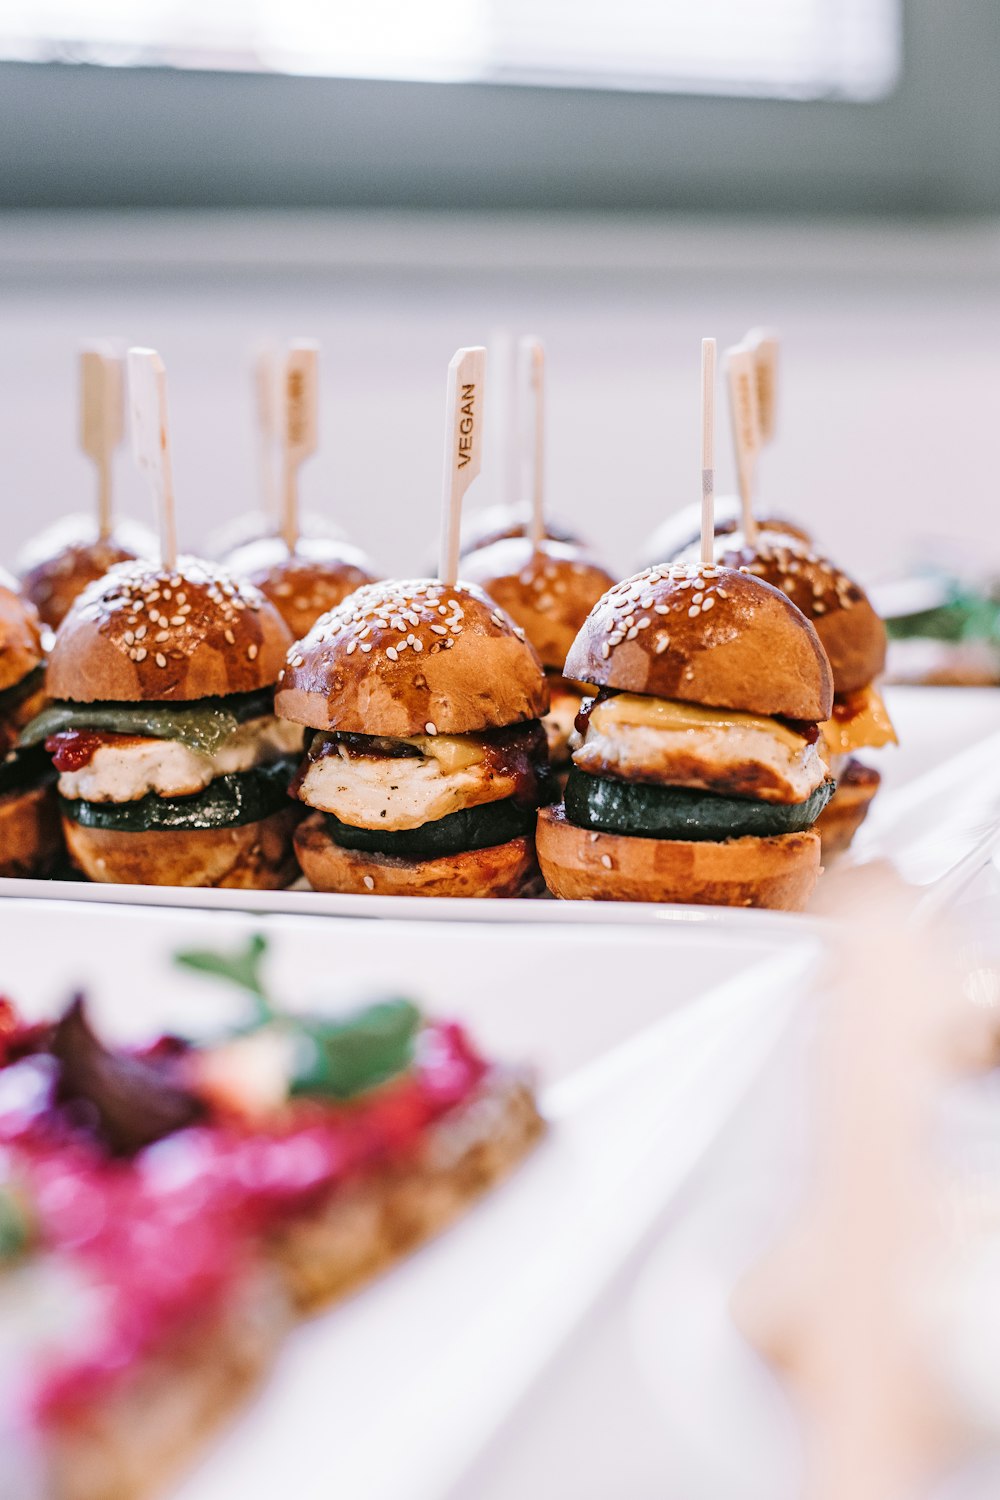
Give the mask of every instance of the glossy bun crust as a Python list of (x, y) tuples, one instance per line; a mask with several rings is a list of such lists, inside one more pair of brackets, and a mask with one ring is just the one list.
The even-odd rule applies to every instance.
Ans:
[(66, 844), (74, 862), (91, 881), (101, 883), (241, 889), (282, 889), (291, 883), (299, 874), (292, 847), (292, 832), (302, 810), (292, 803), (258, 822), (212, 829), (154, 830), (141, 833), (84, 827), (65, 817), (62, 821)]
[(726, 567), (743, 568), (781, 589), (814, 625), (830, 661), (836, 694), (848, 694), (866, 687), (884, 670), (888, 637), (883, 624), (861, 587), (830, 562), (793, 538), (761, 530), (755, 549), (744, 544), (741, 537), (735, 537), (731, 546), (720, 544), (716, 560)]
[(652, 569), (615, 586), (596, 604), (567, 657), (565, 675), (580, 681), (630, 692), (813, 722), (831, 717), (833, 693), (830, 667), (815, 629), (781, 591), (745, 572), (676, 563)]
[(301, 538), (294, 552), (290, 554), (283, 540), (273, 537), (258, 540), (234, 551), (225, 561), (228, 571), (253, 583), (278, 610), (296, 641), (306, 635), (316, 621), (358, 588), (375, 581), (377, 575), (369, 559), (358, 549), (328, 538)]
[(59, 812), (54, 785), (37, 785), (24, 790), (0, 795), (0, 876), (21, 878), (48, 874), (62, 849)]
[(568, 651), (594, 604), (618, 580), (581, 550), (560, 542), (543, 541), (537, 549), (526, 537), (499, 540), (472, 553), (463, 560), (463, 575), (468, 581), (478, 584), (524, 631), (545, 666), (561, 673)]
[(294, 840), (298, 861), (314, 889), (344, 894), (474, 898), (505, 898), (536, 895), (543, 889), (532, 837), (519, 837), (500, 845), (424, 860), (413, 860), (342, 848), (329, 836), (322, 813), (313, 813), (299, 826)]
[(236, 580), (216, 565), (183, 556), (173, 571), (143, 561), (121, 564), (82, 594), (59, 629), (48, 663), (47, 686), (51, 698), (77, 701), (189, 701), (252, 691), (274, 685), (292, 637), (277, 611), (254, 586)]
[[(531, 522), (531, 509), (527, 506), (494, 505), (467, 514), (463, 521), (461, 537), (461, 551), (463, 556), (501, 540), (527, 537)], [(546, 539), (581, 547), (587, 544), (568, 527), (546, 516), (545, 529)]]
[(319, 729), (396, 737), (433, 732), (460, 734), (542, 717), (548, 709), (548, 689), (538, 657), (521, 630), (477, 586), (461, 583), (451, 586), (426, 579), (378, 583), (362, 588), (320, 621), (291, 651), (276, 694), (276, 711), (285, 718)]
[(42, 661), (39, 620), (35, 607), (17, 595), (15, 581), (0, 572), (0, 692), (18, 683)]
[(750, 837), (718, 842), (660, 840), (594, 832), (570, 823), (562, 807), (540, 809), (536, 841), (539, 861), (548, 890), (561, 899), (630, 901), (715, 905), (797, 911), (805, 908), (820, 873), (820, 837), (814, 830), (764, 839)]
[(81, 592), (115, 565), (152, 554), (156, 542), (146, 529), (128, 521), (119, 522), (107, 538), (99, 538), (92, 518), (88, 516), (70, 516), (50, 527), (26, 547), (18, 562), (22, 593), (35, 605), (44, 624), (53, 629), (57, 628)]
[[(650, 566), (672, 562), (686, 554), (699, 543), (701, 526), (701, 501), (695, 504), (686, 506), (663, 522), (645, 543), (642, 554), (645, 565)], [(724, 495), (715, 498), (714, 533), (716, 537), (730, 535), (742, 529), (742, 507), (738, 496)], [(795, 537), (807, 544), (811, 542), (810, 534), (797, 523), (776, 515), (758, 517), (758, 528)]]

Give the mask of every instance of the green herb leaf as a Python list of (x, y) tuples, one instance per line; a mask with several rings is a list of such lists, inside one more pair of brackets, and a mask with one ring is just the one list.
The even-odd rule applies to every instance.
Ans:
[(397, 999), (376, 1004), (345, 1018), (334, 1021), (294, 1021), (300, 1036), (291, 1085), (292, 1095), (315, 1094), (342, 1099), (350, 1098), (376, 1087), (409, 1068), (413, 1060), (415, 1039), (421, 1023), (420, 1011), (409, 1000)]
[(266, 939), (259, 934), (253, 934), (244, 950), (229, 955), (211, 950), (188, 950), (174, 954), (174, 962), (178, 965), (228, 981), (250, 995), (256, 1002), (256, 1019), (261, 1023), (273, 1019), (274, 1011), (261, 971), (268, 945)]
[(212, 756), (243, 722), (273, 714), (273, 690), (266, 689), (249, 693), (183, 703), (131, 702), (82, 703), (61, 701), (54, 702), (33, 719), (23, 730), (20, 739), (22, 747), (39, 743), (51, 735), (68, 729), (90, 729), (177, 741), (198, 752)]

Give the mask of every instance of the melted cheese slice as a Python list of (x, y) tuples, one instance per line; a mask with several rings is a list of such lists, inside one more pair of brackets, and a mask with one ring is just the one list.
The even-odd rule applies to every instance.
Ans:
[(468, 768), (481, 762), (484, 757), (483, 744), (468, 736), (426, 735), (407, 737), (402, 741), (418, 749), (423, 757), (434, 761), (445, 776)]
[(857, 706), (857, 711), (848, 718), (835, 717), (818, 726), (828, 756), (845, 756), (861, 748), (880, 748), (890, 744), (898, 744), (897, 736), (884, 701), (875, 688), (871, 687), (850, 696), (851, 707)]
[(590, 722), (594, 729), (603, 734), (614, 734), (619, 727), (649, 728), (669, 731), (742, 729), (764, 731), (793, 752), (801, 752), (806, 742), (785, 725), (775, 719), (734, 710), (711, 708), (679, 701), (623, 693), (599, 703), (592, 712)]

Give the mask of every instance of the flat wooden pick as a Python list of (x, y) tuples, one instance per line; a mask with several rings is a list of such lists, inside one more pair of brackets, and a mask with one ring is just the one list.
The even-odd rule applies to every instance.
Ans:
[(318, 346), (314, 341), (296, 341), (290, 348), (286, 360), (283, 387), (283, 422), (282, 426), (284, 485), (283, 508), (283, 536), (290, 552), (295, 551), (299, 534), (298, 505), (298, 471), (304, 461), (315, 453), (318, 443)]
[(544, 503), (544, 376), (545, 356), (542, 342), (534, 336), (524, 336), (519, 340), (518, 357), (519, 410), (523, 426), (521, 447), (523, 480), (522, 493), (528, 503), (530, 516), (530, 539), (536, 548), (545, 536)]
[(129, 394), (133, 454), (152, 491), (160, 532), (162, 566), (171, 571), (176, 565), (177, 549), (173, 483), (167, 415), (166, 373), (161, 356), (153, 349), (133, 348), (128, 351)]
[(753, 350), (756, 378), (760, 440), (763, 445), (769, 445), (774, 439), (776, 430), (778, 370), (780, 342), (776, 334), (766, 329), (753, 329), (743, 341)]
[(481, 470), (486, 358), (486, 347), (474, 346), (458, 350), (449, 363), (446, 392), (445, 444), (439, 562), (439, 576), (444, 583), (453, 584), (457, 581), (460, 546), (461, 507), (466, 492)]
[(275, 470), (278, 429), (277, 359), (273, 346), (262, 346), (254, 356), (252, 369), (255, 424), (258, 450), (258, 476), (261, 510), (271, 521), (276, 521), (277, 499), (278, 490)]
[(726, 367), (737, 469), (738, 487), (742, 506), (743, 531), (749, 546), (755, 546), (757, 538), (757, 527), (753, 512), (755, 476), (760, 447), (760, 427), (757, 394), (756, 366), (753, 351), (745, 345), (729, 348), (726, 357)]
[(102, 342), (82, 349), (80, 357), (80, 444), (82, 451), (95, 463), (98, 479), (98, 528), (100, 537), (105, 540), (112, 531), (112, 467), (114, 454), (122, 440), (124, 432), (124, 394), (123, 361), (109, 344)]

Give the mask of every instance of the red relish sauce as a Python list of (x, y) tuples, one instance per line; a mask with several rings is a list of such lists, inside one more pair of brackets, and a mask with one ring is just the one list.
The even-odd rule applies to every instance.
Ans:
[(106, 745), (125, 745), (139, 742), (135, 736), (80, 729), (73, 729), (58, 732), (45, 739), (45, 748), (51, 756), (54, 767), (60, 773), (78, 771), (89, 765), (98, 749)]
[[(0, 1006), (0, 1057), (13, 1059), (0, 1070), (0, 1146), (10, 1151), (29, 1182), (44, 1246), (70, 1254), (102, 1287), (105, 1310), (100, 1334), (93, 1346), (51, 1363), (32, 1391), (31, 1406), (38, 1422), (51, 1425), (72, 1420), (143, 1357), (223, 1307), (252, 1265), (257, 1236), (321, 1203), (344, 1181), (388, 1162), (413, 1156), (427, 1127), (467, 1099), (489, 1070), (458, 1024), (430, 1023), (419, 1034), (416, 1063), (407, 1073), (367, 1095), (343, 1104), (312, 1098), (294, 1100), (275, 1122), (261, 1127), (218, 1116), (172, 1133), (129, 1158), (114, 1157), (54, 1103), (51, 1061), (28, 1041), (47, 1029), (14, 1026), (9, 1005)], [(174, 1051), (167, 1042), (138, 1056)]]

